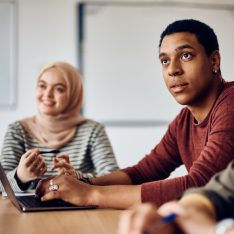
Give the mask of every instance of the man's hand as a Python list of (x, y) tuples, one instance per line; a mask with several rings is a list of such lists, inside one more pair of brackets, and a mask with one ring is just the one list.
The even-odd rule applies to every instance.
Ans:
[[(36, 193), (37, 197), (41, 198), (42, 201), (45, 201), (55, 199), (61, 199), (70, 203), (77, 205), (85, 206), (90, 205), (95, 205), (92, 201), (92, 189), (93, 187), (78, 180), (72, 176), (62, 175), (61, 175), (54, 177), (50, 177), (39, 182), (36, 189)], [(53, 183), (54, 185), (58, 185), (58, 187), (57, 191), (50, 191), (50, 184)]]

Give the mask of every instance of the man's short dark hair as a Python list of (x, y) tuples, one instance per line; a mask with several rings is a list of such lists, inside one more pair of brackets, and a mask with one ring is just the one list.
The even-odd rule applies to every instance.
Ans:
[(210, 56), (213, 51), (218, 50), (219, 50), (219, 46), (218, 42), (217, 37), (212, 28), (206, 24), (197, 20), (191, 19), (183, 19), (185, 20), (181, 20), (175, 21), (167, 26), (165, 30), (162, 33), (160, 37), (159, 46), (160, 48), (163, 39), (165, 36), (170, 35), (174, 33), (187, 32), (193, 34), (197, 37), (198, 42), (203, 46), (205, 50), (207, 55)]

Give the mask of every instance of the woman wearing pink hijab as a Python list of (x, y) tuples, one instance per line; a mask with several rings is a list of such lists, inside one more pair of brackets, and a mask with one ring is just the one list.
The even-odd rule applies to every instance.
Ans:
[(61, 173), (67, 173), (80, 178), (89, 178), (98, 175), (102, 175), (118, 169), (118, 166), (112, 148), (103, 126), (99, 123), (86, 118), (80, 114), (83, 98), (83, 91), (81, 79), (79, 71), (70, 64), (63, 62), (56, 62), (45, 67), (38, 76), (36, 91), (36, 103), (38, 111), (37, 115), (21, 120), (9, 125), (7, 132), (5, 136), (0, 160), (15, 191), (22, 191), (32, 187), (36, 179), (43, 178)]

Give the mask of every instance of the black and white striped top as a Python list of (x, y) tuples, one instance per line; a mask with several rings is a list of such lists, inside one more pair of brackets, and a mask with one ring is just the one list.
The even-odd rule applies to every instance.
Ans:
[[(57, 149), (61, 152), (68, 154), (71, 163), (77, 171), (78, 174), (82, 173), (85, 177), (90, 177), (107, 174), (118, 169), (117, 161), (116, 161), (110, 142), (103, 126), (99, 123), (92, 120), (88, 120), (77, 127), (76, 135), (65, 145)], [(4, 169), (7, 173), (8, 178), (15, 192), (19, 192), (21, 191), (14, 177), (21, 157), (24, 153), (30, 149), (37, 148), (42, 151), (51, 150), (43, 146), (35, 139), (28, 135), (18, 120), (17, 122), (9, 125), (4, 141), (2, 151), (0, 158), (1, 163)], [(50, 170), (50, 165), (52, 165), (52, 159), (56, 154), (51, 153), (43, 155), (43, 156), (47, 165), (47, 171), (42, 178), (58, 174), (57, 171)]]

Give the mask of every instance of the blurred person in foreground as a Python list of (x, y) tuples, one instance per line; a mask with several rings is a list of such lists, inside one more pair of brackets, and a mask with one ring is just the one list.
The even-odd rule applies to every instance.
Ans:
[[(119, 234), (154, 234), (158, 233), (169, 234), (177, 233), (196, 234), (234, 234), (234, 161), (232, 161), (226, 169), (214, 176), (206, 186), (199, 188), (189, 189), (180, 200), (166, 203), (157, 209), (155, 205), (150, 203), (143, 204), (128, 211), (124, 211), (121, 216), (119, 224)], [(162, 221), (168, 217), (173, 217), (172, 221), (167, 223)]]

